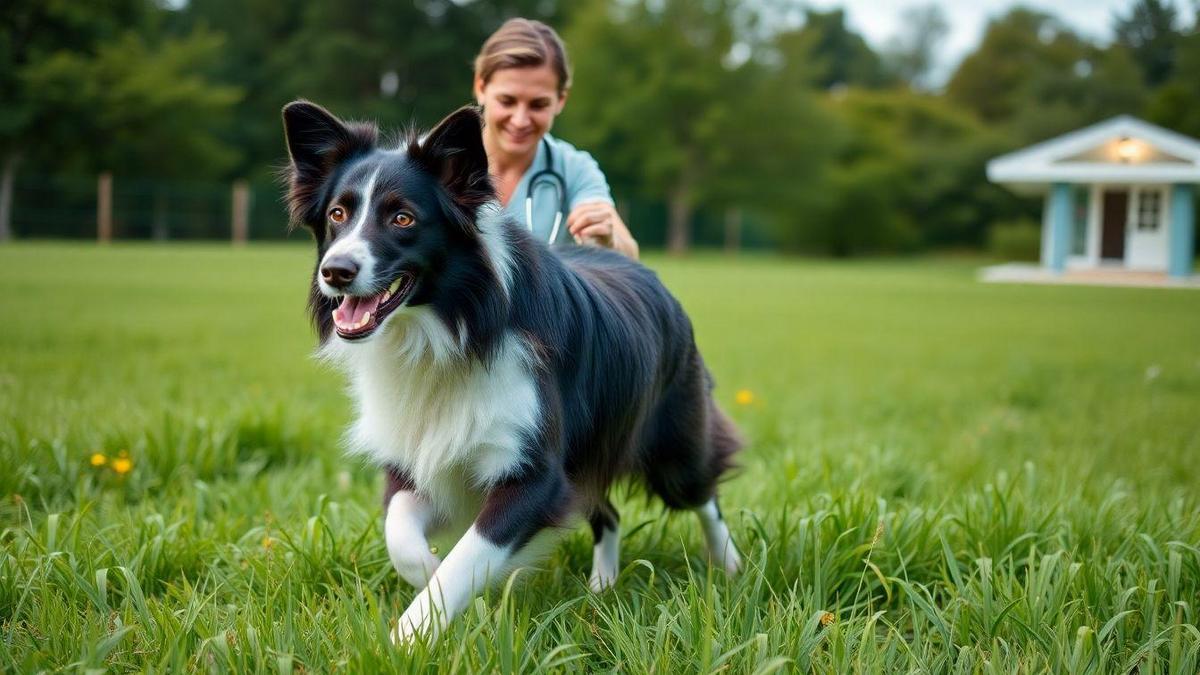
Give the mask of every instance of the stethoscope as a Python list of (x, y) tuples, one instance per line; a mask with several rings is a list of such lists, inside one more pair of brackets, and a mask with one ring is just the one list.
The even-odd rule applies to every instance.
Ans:
[(527, 190), (527, 195), (525, 201), (525, 211), (527, 226), (530, 232), (534, 232), (533, 221), (533, 197), (538, 186), (549, 184), (554, 188), (559, 204), (558, 210), (556, 211), (552, 229), (548, 242), (550, 245), (555, 242), (561, 224), (566, 215), (567, 207), (567, 193), (565, 179), (554, 169), (553, 152), (547, 139), (543, 137), (542, 144), (545, 154), (545, 167), (532, 175)]

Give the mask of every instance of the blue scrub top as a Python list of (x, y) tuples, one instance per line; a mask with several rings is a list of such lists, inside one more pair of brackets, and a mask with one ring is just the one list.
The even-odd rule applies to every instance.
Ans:
[[(563, 214), (554, 242), (549, 242), (560, 201), (553, 180), (544, 176), (538, 180), (534, 190), (531, 213), (533, 235), (540, 241), (559, 244), (575, 242), (567, 229), (566, 218), (575, 207), (585, 202), (602, 202), (614, 204), (608, 184), (597, 163), (589, 153), (577, 149), (568, 143), (547, 134), (543, 137), (550, 145), (554, 161), (554, 168), (565, 182), (567, 194), (567, 211)], [(545, 144), (539, 141), (534, 161), (522, 177), (505, 208), (516, 221), (526, 228), (531, 227), (526, 212), (526, 199), (529, 194), (529, 183), (532, 176), (547, 167)]]

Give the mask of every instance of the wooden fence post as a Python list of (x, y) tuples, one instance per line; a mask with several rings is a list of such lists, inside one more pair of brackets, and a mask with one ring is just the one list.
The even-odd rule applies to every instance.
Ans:
[(12, 211), (14, 192), (15, 175), (21, 156), (15, 152), (9, 152), (4, 156), (3, 168), (0, 174), (0, 242), (5, 242), (13, 239), (12, 216)]
[(231, 216), (232, 224), (232, 243), (236, 246), (244, 245), (247, 241), (250, 199), (249, 187), (247, 181), (240, 179), (233, 182), (232, 191), (232, 212)]
[(112, 172), (104, 172), (99, 175), (98, 182), (97, 211), (97, 231), (98, 243), (107, 244), (111, 242), (113, 234), (113, 226), (112, 213), (113, 209), (112, 198)]
[(742, 221), (742, 212), (740, 208), (736, 207), (728, 207), (725, 213), (725, 251), (729, 254), (736, 254), (740, 248)]

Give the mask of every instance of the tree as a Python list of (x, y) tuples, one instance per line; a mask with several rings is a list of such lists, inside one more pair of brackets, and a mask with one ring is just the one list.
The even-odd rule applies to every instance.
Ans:
[(282, 106), (296, 98), (308, 98), (350, 118), (370, 118), (387, 130), (410, 125), (429, 126), (471, 98), (472, 61), (486, 37), (506, 19), (518, 15), (556, 23), (566, 15), (569, 4), (551, 0), (505, 0), (501, 2), (463, 2), (443, 0), (416, 2), (376, 3), (363, 0), (314, 0), (303, 3), (281, 3), (274, 0), (191, 0), (173, 16), (172, 29), (183, 36), (197, 25), (207, 25), (229, 37), (215, 73), (219, 81), (244, 88), (245, 96), (234, 111), (239, 124), (229, 127), (227, 141), (245, 151), (237, 171), (244, 174), (270, 175), (284, 153), (279, 117)]
[(173, 37), (184, 38), (199, 25), (226, 36), (221, 55), (209, 70), (215, 82), (238, 87), (244, 94), (230, 113), (237, 123), (226, 125), (219, 130), (221, 140), (241, 151), (237, 163), (228, 168), (232, 175), (265, 178), (273, 176), (274, 168), (284, 156), (280, 114), (283, 105), (291, 99), (280, 89), (295, 78), (294, 72), (310, 68), (311, 60), (306, 58), (296, 61), (296, 55), (284, 47), (301, 31), (303, 5), (296, 3), (280, 3), (273, 0), (190, 0), (178, 10), (167, 13), (167, 30)]
[(668, 249), (677, 253), (688, 249), (690, 237), (690, 217), (711, 166), (709, 155), (716, 141), (713, 119), (724, 114), (722, 108), (729, 103), (722, 92), (730, 77), (720, 60), (733, 46), (728, 4), (667, 0), (655, 6), (646, 1), (618, 7), (596, 1), (579, 14), (565, 36), (575, 55), (575, 79), (587, 85), (574, 88), (568, 118), (564, 119), (573, 139), (596, 152), (605, 170), (641, 187), (644, 194), (666, 197), (669, 205)]
[[(154, 45), (137, 32), (130, 31), (98, 46), (94, 55), (60, 52), (27, 69), (24, 80), (45, 107), (39, 116), (40, 131), (54, 139), (60, 149), (79, 148), (75, 153), (63, 152), (54, 159), (58, 169), (69, 166), (88, 171), (117, 169), (162, 178), (190, 178), (217, 175), (236, 161), (236, 152), (217, 137), (220, 127), (230, 121), (230, 113), (241, 94), (237, 88), (212, 84), (202, 73), (204, 66), (219, 55), (224, 41), (220, 35), (200, 30), (185, 39), (166, 39)], [(155, 236), (165, 237), (165, 194), (160, 183), (155, 200)]]
[(1002, 122), (1012, 119), (1031, 94), (1029, 83), (1040, 71), (1070, 72), (1079, 60), (1082, 47), (1079, 40), (1053, 17), (1044, 13), (1018, 8), (990, 22), (978, 48), (964, 59), (948, 82), (947, 95), (951, 100), (974, 111), (986, 122)]
[[(1116, 42), (1129, 50), (1141, 69), (1145, 83), (1153, 88), (1160, 85), (1170, 77), (1175, 67), (1176, 51), (1180, 35), (1176, 30), (1177, 12), (1172, 3), (1161, 0), (1138, 0), (1127, 15), (1115, 17), (1114, 28)], [(1195, 76), (1194, 70), (1190, 75)]]
[(794, 55), (803, 54), (811, 60), (811, 66), (816, 73), (816, 84), (824, 89), (845, 86), (882, 87), (894, 83), (894, 79), (889, 73), (878, 56), (860, 35), (850, 30), (845, 21), (845, 12), (841, 8), (825, 12), (807, 8), (803, 26), (797, 30), (782, 32), (777, 39), (780, 50), (786, 54)]
[(955, 107), (942, 98), (902, 90), (874, 91), (858, 89), (830, 98), (828, 105), (848, 129), (832, 171), (826, 206), (809, 228), (797, 230), (787, 244), (837, 256), (932, 247), (980, 245), (989, 222), (1021, 212), (1025, 206), (985, 179), (985, 163), (1006, 148), (1006, 138), (975, 119), (969, 112)]
[(903, 28), (899, 34), (891, 40), (885, 51), (886, 65), (895, 75), (915, 89), (926, 90), (930, 88), (928, 78), (936, 62), (937, 54), (949, 32), (949, 24), (944, 12), (938, 4), (912, 6), (904, 10), (901, 15)]
[(831, 165), (844, 138), (844, 126), (820, 104), (819, 95), (813, 88), (814, 73), (807, 63), (784, 61), (773, 55), (757, 54), (732, 72), (730, 88), (724, 93), (733, 104), (724, 107), (722, 114), (714, 118), (716, 142), (711, 152), (711, 171), (703, 187), (702, 206), (735, 221), (746, 211), (771, 228), (778, 242), (793, 241), (797, 231), (814, 227), (813, 219), (827, 200)]
[(0, 99), (3, 103), (0, 107), (0, 242), (12, 238), (11, 215), (13, 186), (18, 165), (31, 154), (42, 148), (54, 148), (58, 151), (69, 150), (56, 144), (43, 121), (46, 115), (53, 113), (53, 105), (42, 98), (40, 91), (29, 83), (29, 72), (38, 68), (47, 60), (62, 54), (91, 55), (101, 43), (129, 27), (144, 26), (150, 6), (139, 0), (115, 0), (99, 3), (45, 2), (41, 0), (8, 0), (0, 6)]
[(700, 3), (683, 0), (612, 5), (598, 1), (581, 10), (565, 35), (575, 57), (576, 82), (563, 122), (570, 138), (595, 154), (613, 183), (636, 186), (643, 195), (668, 201), (668, 249), (677, 253), (689, 248), (692, 211), (699, 206), (723, 208), (740, 205), (777, 210), (818, 177), (829, 155), (827, 121), (815, 105), (807, 87), (790, 87), (785, 79), (795, 74), (782, 67), (772, 71), (752, 59), (739, 63), (729, 57), (738, 41), (732, 22), (739, 5), (728, 0)]
[[(1200, 107), (1200, 78), (1195, 77), (1200, 71), (1200, 25), (1197, 25), (1180, 35), (1175, 49), (1176, 61), (1173, 75), (1156, 90), (1146, 108), (1147, 118), (1154, 122), (1191, 136), (1200, 137), (1200, 116), (1196, 115)], [(1200, 6), (1197, 6), (1197, 23), (1200, 24)]]
[(965, 58), (947, 84), (947, 97), (953, 102), (975, 112), (985, 123), (1007, 127), (1015, 145), (1043, 139), (1116, 114), (1140, 110), (1145, 95), (1134, 63), (1125, 49), (1118, 45), (1103, 49), (1082, 40), (1051, 15), (1018, 8), (990, 23), (979, 47)]

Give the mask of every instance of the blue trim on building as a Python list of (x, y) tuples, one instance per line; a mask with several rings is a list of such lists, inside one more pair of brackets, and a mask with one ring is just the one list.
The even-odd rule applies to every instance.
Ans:
[(1068, 252), (1070, 247), (1071, 203), (1071, 186), (1066, 183), (1053, 183), (1049, 197), (1050, 203), (1050, 228), (1048, 266), (1054, 273), (1061, 273), (1065, 271)]
[(1169, 263), (1169, 274), (1174, 277), (1182, 277), (1191, 276), (1193, 269), (1193, 257), (1195, 238), (1195, 198), (1193, 186), (1188, 184), (1173, 184), (1171, 192), (1171, 211), (1168, 249)]

